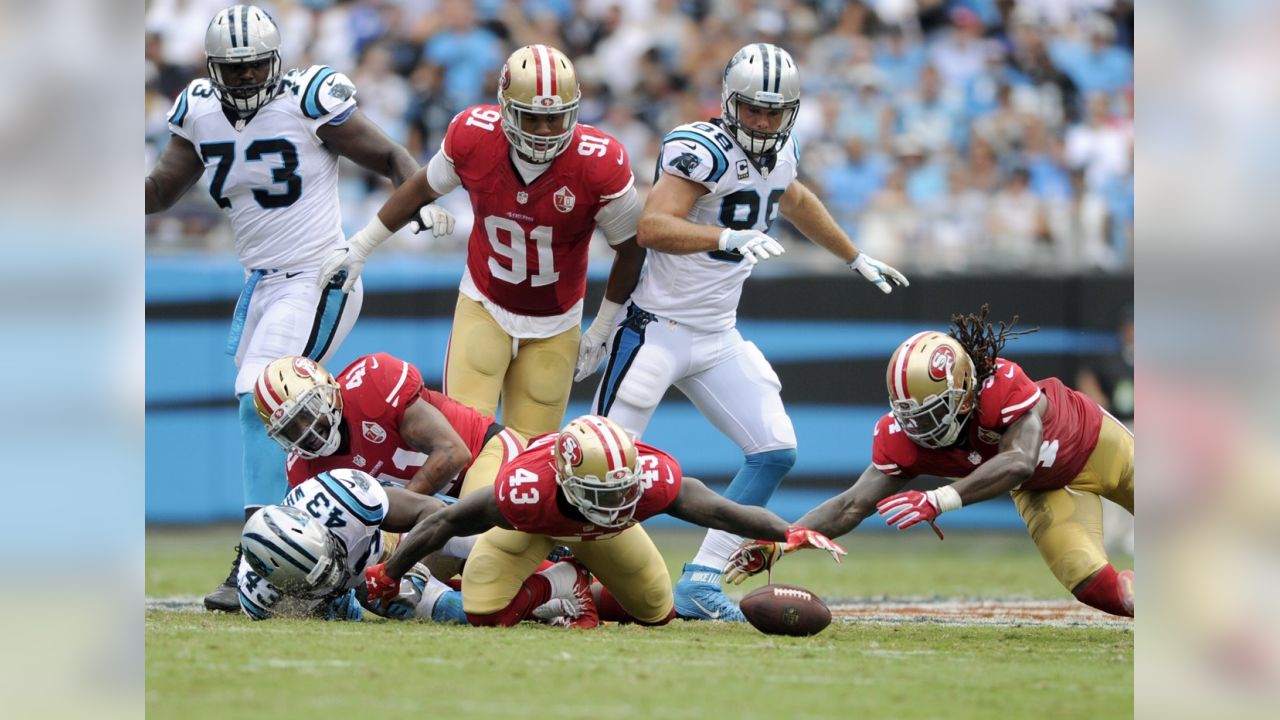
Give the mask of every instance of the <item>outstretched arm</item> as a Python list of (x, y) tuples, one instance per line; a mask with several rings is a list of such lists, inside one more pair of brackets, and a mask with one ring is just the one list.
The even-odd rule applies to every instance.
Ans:
[(718, 529), (745, 536), (773, 540), (785, 540), (790, 524), (775, 514), (761, 507), (745, 506), (728, 500), (707, 488), (700, 480), (685, 476), (677, 499), (665, 510), (670, 515), (703, 527)]
[(407, 150), (388, 136), (360, 110), (356, 109), (345, 121), (338, 125), (326, 124), (317, 129), (316, 135), (336, 153), (353, 161), (362, 167), (388, 178), (397, 189), (419, 169), (418, 163)]
[(502, 517), (492, 492), (482, 491), (472, 493), (455, 504), (422, 518), (403, 539), (385, 565), (385, 572), (391, 579), (398, 580), (418, 561), (443, 547), (448, 540), (454, 537), (477, 534), (496, 526), (507, 528), (511, 527)]
[(884, 474), (873, 466), (869, 465), (852, 487), (824, 502), (801, 517), (796, 524), (822, 533), (830, 538), (837, 538), (855, 529), (865, 517), (876, 512), (876, 503), (900, 490), (907, 481)]
[(430, 494), (438, 492), (473, 459), (465, 443), (440, 410), (418, 396), (406, 411), (400, 425), (400, 434), (410, 447), (427, 454), (428, 458), (406, 485), (407, 489), (415, 493)]
[(909, 281), (898, 270), (859, 251), (830, 214), (817, 196), (799, 181), (793, 181), (781, 198), (779, 207), (782, 215), (795, 225), (807, 238), (847, 263), (850, 267), (887, 294), (896, 286), (909, 286)]
[(176, 135), (171, 135), (157, 163), (145, 180), (145, 214), (151, 214), (168, 209), (198, 181), (204, 170), (204, 164), (191, 143), (185, 139)]

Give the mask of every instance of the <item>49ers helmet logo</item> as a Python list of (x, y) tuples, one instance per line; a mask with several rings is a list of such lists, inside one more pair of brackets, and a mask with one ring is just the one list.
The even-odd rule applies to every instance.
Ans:
[(294, 372), (301, 377), (306, 378), (310, 378), (314, 377), (316, 369), (315, 363), (308, 358), (299, 356), (293, 359)]
[(572, 435), (566, 434), (561, 434), (557, 442), (557, 453), (560, 455), (565, 466), (570, 467), (576, 467), (582, 463), (583, 459), (583, 453), (580, 445), (576, 439)]
[(954, 366), (956, 358), (953, 349), (946, 345), (939, 345), (935, 350), (930, 358), (928, 370), (929, 377), (933, 380), (938, 381), (945, 381), (950, 370)]

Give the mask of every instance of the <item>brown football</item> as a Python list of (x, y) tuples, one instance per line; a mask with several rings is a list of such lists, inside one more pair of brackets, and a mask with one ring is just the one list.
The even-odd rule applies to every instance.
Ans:
[(832, 616), (830, 610), (820, 598), (807, 589), (793, 585), (771, 584), (753, 591), (744, 597), (740, 603), (740, 609), (753, 627), (766, 634), (805, 636), (817, 634), (831, 624)]

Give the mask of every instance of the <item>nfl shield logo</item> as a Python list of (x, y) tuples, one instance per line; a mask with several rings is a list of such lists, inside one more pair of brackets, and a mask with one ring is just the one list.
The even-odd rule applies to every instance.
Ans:
[(357, 467), (362, 468), (368, 463), (362, 455), (357, 454), (353, 458), (353, 462)]
[(371, 442), (376, 443), (381, 443), (385, 441), (386, 437), (385, 431), (381, 426), (376, 423), (368, 421), (362, 421), (362, 433), (365, 438)]
[(518, 203), (522, 205), (527, 203), (528, 199), (528, 194), (524, 191), (518, 191), (516, 195), (516, 199)]
[(566, 186), (558, 190), (553, 197), (554, 206), (559, 211), (565, 213), (571, 212), (574, 207), (576, 199), (573, 193)]

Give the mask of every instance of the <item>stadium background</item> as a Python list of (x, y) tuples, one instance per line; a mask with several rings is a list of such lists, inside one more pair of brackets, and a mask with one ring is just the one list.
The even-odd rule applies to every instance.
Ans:
[[(886, 298), (780, 221), (774, 228), (789, 254), (759, 266), (744, 293), (739, 325), (777, 369), (800, 442), (798, 464), (769, 506), (790, 518), (846, 486), (869, 462), (870, 428), (884, 408), (883, 365), (896, 343), (919, 327), (944, 327), (950, 314), (991, 302), (995, 318), (1020, 314), (1023, 326), (1042, 328), (1006, 350), (1035, 377), (1054, 374), (1072, 384), (1078, 372), (1120, 351), (1115, 329), (1132, 301), (1132, 7), (1107, 0), (798, 2), (627, 2), (587, 0), (348, 2), (261, 2), (281, 25), (286, 67), (327, 64), (353, 77), (362, 110), (425, 163), (455, 111), (492, 99), (497, 70), (510, 49), (533, 41), (555, 44), (574, 58), (584, 87), (581, 121), (599, 126), (627, 144), (642, 194), (651, 182), (660, 135), (679, 123), (718, 115), (720, 71), (733, 52), (745, 42), (772, 41), (790, 50), (799, 63), (805, 88), (796, 134), (802, 148), (802, 179), (816, 189), (859, 247), (905, 271), (913, 285)], [(146, 518), (153, 523), (207, 522), (240, 518), (240, 461), (231, 358), (222, 353), (229, 321), (242, 280), (227, 224), (201, 184), (170, 212), (147, 218)], [(331, 367), (335, 371), (360, 354), (386, 349), (419, 365), (428, 383), (438, 385), (471, 214), (465, 196), (456, 192), (443, 201), (460, 219), (454, 235), (440, 241), (399, 233), (367, 265), (365, 310)], [(185, 83), (203, 74), (203, 27), (226, 2), (159, 0), (147, 4), (146, 150), (149, 168), (166, 141), (165, 114)], [(692, 474), (722, 485), (737, 470), (741, 455), (673, 389), (660, 407), (645, 438), (673, 452)], [(340, 188), (347, 232), (360, 228), (386, 197), (388, 186), (345, 164)], [(1012, 505), (1002, 500), (966, 509), (951, 525), (1019, 528)], [(588, 315), (598, 302), (611, 253), (598, 241), (593, 250)], [(586, 409), (599, 374), (575, 387), (569, 414)]]

